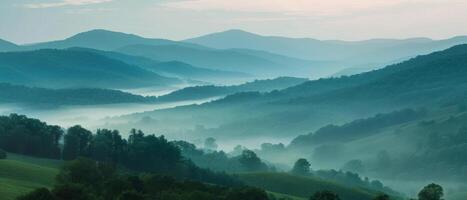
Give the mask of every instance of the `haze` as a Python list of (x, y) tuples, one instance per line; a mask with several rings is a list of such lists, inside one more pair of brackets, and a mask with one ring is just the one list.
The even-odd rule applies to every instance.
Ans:
[(467, 19), (467, 2), (462, 0), (358, 0), (354, 1), (338, 0), (258, 0), (254, 1), (242, 0), (149, 0), (141, 1), (119, 0), (1, 0), (0, 5), (0, 23), (2, 27), (0, 31), (0, 38), (22, 44), (62, 39), (70, 36), (77, 32), (100, 28), (132, 33), (154, 38), (164, 38), (177, 40), (189, 38), (207, 33), (223, 31), (229, 29), (241, 29), (265, 35), (278, 35), (290, 37), (306, 37), (320, 39), (361, 40), (376, 38), (397, 38), (426, 37), (438, 39), (467, 34), (467, 30), (462, 26)]

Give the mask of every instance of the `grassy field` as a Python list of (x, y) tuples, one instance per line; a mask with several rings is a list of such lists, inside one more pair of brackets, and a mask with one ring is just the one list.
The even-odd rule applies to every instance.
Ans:
[(328, 190), (336, 192), (344, 200), (371, 200), (375, 196), (376, 192), (367, 190), (360, 188), (352, 188), (343, 186), (339, 184), (318, 179), (296, 176), (285, 173), (246, 173), (242, 174), (239, 174), (240, 178), (249, 185), (265, 189), (272, 192), (294, 196), (307, 199), (308, 198), (317, 191)]
[(36, 188), (43, 187), (52, 187), (54, 182), (55, 177), (58, 173), (61, 161), (35, 158), (31, 157), (12, 154), (8, 154), (8, 159), (0, 160), (0, 198), (3, 200), (14, 200), (18, 195), (24, 194)]

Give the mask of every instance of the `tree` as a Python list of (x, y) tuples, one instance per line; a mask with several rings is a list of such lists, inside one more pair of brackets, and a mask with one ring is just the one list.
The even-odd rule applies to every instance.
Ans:
[(310, 172), (310, 168), (311, 164), (305, 159), (303, 158), (299, 158), (295, 163), (291, 172), (294, 174), (301, 175), (308, 175)]
[(248, 171), (266, 171), (267, 169), (267, 167), (256, 154), (256, 153), (250, 150), (244, 150), (242, 153), (242, 154), (239, 159), (240, 164)]
[(210, 150), (215, 150), (219, 147), (218, 146), (216, 142), (216, 139), (211, 137), (210, 137), (206, 139), (204, 143), (205, 149)]
[(46, 188), (39, 188), (25, 195), (18, 197), (17, 200), (56, 200), (56, 199), (50, 191)]
[(374, 199), (375, 200), (390, 200), (390, 199), (389, 195), (385, 194), (381, 194), (377, 195)]
[(78, 125), (72, 127), (68, 129), (66, 134), (64, 138), (63, 157), (64, 160), (73, 160), (80, 156), (88, 156), (89, 154), (90, 146), (92, 138), (92, 133)]
[(90, 153), (92, 158), (99, 161), (104, 161), (113, 163), (117, 163), (123, 158), (124, 149), (126, 145), (126, 141), (122, 139), (122, 138), (117, 130), (99, 129), (93, 137), (90, 146)]
[(6, 151), (5, 151), (2, 149), (0, 149), (0, 159), (6, 159), (7, 158), (7, 154)]
[(314, 195), (310, 197), (310, 200), (340, 200), (339, 196), (335, 193), (330, 191), (320, 191), (315, 193), (314, 194)]
[(179, 148), (177, 148), (174, 144), (167, 141), (164, 136), (158, 137), (154, 135), (149, 135), (145, 136), (143, 132), (141, 131), (132, 130), (129, 137), (127, 149), (127, 154), (124, 162), (123, 163), (125, 166), (133, 170), (137, 170), (147, 172), (167, 172), (171, 171), (173, 172), (176, 167), (182, 160), (182, 156)]
[(418, 196), (419, 200), (441, 200), (444, 194), (443, 188), (441, 186), (434, 183), (433, 183), (426, 186), (419, 192)]
[(61, 128), (57, 126), (50, 126), (36, 119), (32, 119), (22, 115), (12, 114), (8, 116), (0, 116), (0, 148), (12, 153), (16, 153), (39, 157), (52, 158), (56, 159), (60, 158), (60, 150), (58, 142), (63, 132)]

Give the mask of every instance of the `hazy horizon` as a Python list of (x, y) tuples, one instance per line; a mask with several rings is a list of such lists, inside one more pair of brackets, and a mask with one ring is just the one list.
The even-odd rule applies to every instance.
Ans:
[(467, 18), (466, 10), (467, 2), (456, 0), (445, 1), (433, 0), (424, 1), (416, 0), (376, 1), (362, 0), (349, 2), (337, 0), (327, 1), (318, 0), (308, 1), (300, 0), (286, 1), (270, 1), (264, 0), (252, 2), (245, 1), (211, 0), (172, 1), (162, 0), (153, 0), (135, 3), (127, 0), (6, 0), (0, 3), (0, 22), (9, 28), (0, 30), (0, 38), (9, 41), (19, 44), (24, 44), (63, 39), (76, 33), (94, 29), (104, 29), (135, 34), (150, 38), (161, 38), (175, 40), (181, 40), (215, 32), (219, 32), (232, 29), (239, 29), (262, 35), (269, 35), (299, 38), (311, 38), (323, 40), (339, 40), (354, 41), (384, 38), (396, 39), (417, 38), (421, 37), (435, 39), (444, 39), (467, 34), (461, 25)]

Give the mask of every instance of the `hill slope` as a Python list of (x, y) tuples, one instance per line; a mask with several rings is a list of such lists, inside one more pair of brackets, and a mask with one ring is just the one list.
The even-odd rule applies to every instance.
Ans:
[(179, 83), (178, 79), (163, 77), (150, 71), (93, 53), (80, 51), (66, 50), (47, 50), (42, 50), (23, 52), (14, 52), (0, 53), (0, 82), (7, 82), (15, 84), (55, 88), (76, 87), (125, 88), (152, 86), (164, 86)]
[(9, 154), (9, 158), (5, 160), (0, 160), (0, 196), (6, 200), (14, 200), (17, 196), (22, 195), (35, 189), (41, 187), (52, 187), (55, 181), (55, 177), (58, 173), (58, 168), (59, 164), (56, 164), (57, 161), (45, 159), (41, 159), (24, 156)]
[[(304, 132), (309, 132), (328, 124), (342, 124), (357, 118), (365, 118), (381, 112), (388, 112), (408, 107), (429, 106), (439, 105), (453, 100), (465, 98), (467, 91), (467, 45), (461, 45), (449, 49), (413, 59), (375, 71), (348, 77), (324, 79), (306, 82), (302, 84), (279, 91), (264, 94), (254, 93), (245, 93), (229, 96), (224, 99), (197, 106), (190, 106), (135, 115), (136, 118), (147, 116), (157, 119), (162, 119), (168, 124), (172, 124), (178, 121), (183, 116), (192, 116), (192, 122), (184, 122), (184, 126), (189, 130), (198, 125), (203, 125), (214, 128), (194, 131), (193, 135), (199, 134), (213, 136), (217, 138), (244, 138), (252, 135), (257, 136), (291, 137)], [(170, 126), (158, 127), (159, 128), (171, 130)]]
[[(207, 68), (219, 70), (235, 71), (240, 72), (261, 75), (272, 75), (280, 73), (293, 73), (297, 67), (304, 67), (302, 66), (286, 66), (261, 57), (259, 57), (249, 54), (242, 53), (237, 50), (226, 50), (204, 49), (193, 48), (177, 45), (161, 45), (157, 46), (145, 45), (130, 45), (116, 50), (122, 53), (139, 56), (142, 56), (161, 61), (180, 61), (198, 66), (202, 66)], [(300, 61), (293, 61), (293, 59), (289, 59), (291, 64), (295, 63)], [(284, 59), (284, 63), (288, 62)]]
[(137, 56), (133, 56), (121, 53), (110, 51), (102, 51), (94, 49), (84, 48), (70, 48), (71, 50), (82, 51), (87, 51), (92, 52), (133, 65), (135, 65), (158, 74), (169, 77), (175, 77), (185, 79), (189, 79), (203, 81), (207, 82), (214, 81), (214, 82), (218, 81), (223, 83), (230, 79), (234, 79), (243, 78), (249, 77), (249, 75), (243, 73), (210, 69), (193, 66), (189, 64), (178, 61), (174, 61), (162, 62), (151, 59), (145, 57)]
[(15, 51), (20, 49), (21, 48), (17, 45), (13, 43), (0, 39), (0, 52), (7, 51)]
[(274, 36), (264, 36), (251, 33), (240, 30), (230, 30), (223, 32), (210, 34), (203, 36), (186, 40), (184, 41), (215, 48), (229, 49), (230, 48), (243, 48), (260, 50), (264, 50), (275, 53), (300, 58), (312, 60), (317, 60), (340, 61), (341, 65), (364, 67), (377, 67), (378, 65), (389, 64), (395, 60), (406, 59), (414, 56), (448, 48), (455, 45), (467, 43), (467, 37), (456, 37), (444, 40), (433, 40), (425, 38), (414, 38), (402, 40), (390, 39), (378, 39), (352, 42), (332, 40), (319, 40), (308, 38), (290, 38)]
[(285, 77), (279, 77), (279, 78), (263, 80), (257, 80), (252, 82), (248, 82), (243, 84), (230, 86), (217, 86), (213, 85), (201, 86), (187, 87), (173, 92), (166, 95), (160, 96), (158, 98), (159, 101), (179, 101), (201, 99), (224, 96), (240, 92), (250, 92), (254, 91), (261, 92), (269, 92), (275, 90), (279, 90), (294, 86), (304, 82), (308, 80), (303, 78)]
[(50, 106), (71, 105), (90, 105), (103, 104), (126, 103), (144, 103), (153, 102), (155, 98), (140, 96), (115, 90), (91, 88), (71, 89), (53, 89), (37, 88), (22, 86), (0, 83), (0, 103), (21, 103), (33, 106), (50, 105)]
[(360, 188), (352, 188), (340, 185), (339, 184), (315, 178), (300, 177), (283, 173), (251, 173), (247, 174), (240, 174), (240, 179), (249, 185), (265, 189), (269, 191), (291, 195), (304, 198), (308, 198), (316, 192), (324, 190), (328, 190), (336, 192), (342, 199), (357, 200), (370, 200), (379, 193), (375, 191), (371, 191)]
[(112, 50), (123, 47), (123, 46), (140, 44), (153, 45), (169, 45), (173, 44), (182, 45), (186, 45), (192, 47), (197, 47), (202, 48), (201, 46), (197, 45), (174, 41), (162, 39), (156, 39), (144, 38), (133, 34), (129, 34), (118, 32), (99, 29), (79, 33), (64, 40), (62, 40), (40, 43), (29, 45), (24, 46), (24, 48), (31, 49), (62, 49), (74, 47), (80, 47), (96, 49), (103, 50)]

